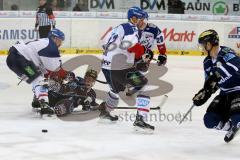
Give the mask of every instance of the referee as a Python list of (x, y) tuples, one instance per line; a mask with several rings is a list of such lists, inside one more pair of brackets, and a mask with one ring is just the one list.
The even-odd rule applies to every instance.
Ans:
[(55, 15), (54, 17), (52, 9), (47, 5), (47, 4), (46, 0), (39, 0), (39, 3), (40, 5), (37, 10), (36, 17), (35, 29), (36, 31), (39, 30), (39, 34), (40, 38), (45, 38), (47, 37), (50, 30), (51, 30), (51, 25), (54, 29), (56, 24), (55, 19)]

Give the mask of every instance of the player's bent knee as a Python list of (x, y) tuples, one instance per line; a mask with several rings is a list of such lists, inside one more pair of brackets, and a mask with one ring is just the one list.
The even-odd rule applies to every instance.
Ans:
[(33, 62), (29, 61), (25, 64), (27, 65), (24, 67), (24, 71), (25, 75), (29, 78), (25, 81), (30, 84), (32, 82), (41, 75), (41, 73), (37, 68)]
[(135, 87), (142, 87), (148, 83), (148, 79), (143, 75), (139, 72), (130, 72), (129, 74), (128, 72), (127, 79), (128, 77), (129, 84)]
[(240, 114), (240, 96), (235, 96), (237, 97), (233, 99), (231, 103), (230, 110), (230, 115), (239, 114)]
[(33, 62), (28, 60), (19, 53), (18, 52), (14, 47), (11, 47), (9, 50), (9, 54), (6, 60), (6, 62), (9, 68), (14, 72), (20, 77), (26, 80), (26, 82), (30, 84), (33, 81), (38, 77), (42, 74), (41, 73), (37, 68)]
[(217, 127), (217, 126), (221, 120), (221, 117), (217, 114), (213, 112), (207, 112), (204, 116), (204, 123), (205, 127), (210, 129), (213, 128)]

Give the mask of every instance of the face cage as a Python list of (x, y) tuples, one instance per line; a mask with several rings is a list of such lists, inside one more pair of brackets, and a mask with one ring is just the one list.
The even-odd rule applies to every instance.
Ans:
[(87, 86), (88, 90), (89, 88), (90, 86), (90, 88), (93, 87), (96, 81), (93, 77), (89, 76), (85, 76), (84, 79), (85, 84), (89, 86)]

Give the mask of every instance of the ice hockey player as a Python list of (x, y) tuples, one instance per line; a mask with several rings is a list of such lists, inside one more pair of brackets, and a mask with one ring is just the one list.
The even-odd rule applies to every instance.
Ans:
[(193, 102), (196, 106), (200, 106), (204, 104), (219, 87), (220, 93), (216, 96), (210, 104), (204, 116), (204, 123), (206, 127), (210, 129), (211, 128), (228, 131), (224, 139), (227, 143), (232, 140), (239, 129), (240, 125), (240, 76), (239, 72), (240, 68), (240, 59), (233, 50), (227, 47), (223, 46), (219, 46), (219, 37), (216, 31), (211, 29), (205, 31), (200, 34), (198, 41), (199, 45), (203, 52), (207, 54), (207, 56), (204, 60), (203, 65), (204, 63), (205, 81), (204, 86), (193, 98)]
[[(110, 87), (110, 90), (107, 95), (105, 102), (100, 104), (100, 119), (106, 119), (112, 121), (118, 121), (118, 116), (112, 116), (110, 113), (114, 108), (118, 106), (119, 98), (118, 93), (125, 90), (126, 85), (137, 86), (144, 86), (148, 80), (134, 67), (134, 63), (135, 59), (139, 60), (141, 59), (146, 60), (148, 56), (144, 56), (145, 50), (144, 46), (139, 43), (139, 37), (137, 25), (144, 16), (144, 15), (141, 9), (137, 7), (133, 7), (128, 10), (128, 18), (129, 22), (121, 24), (110, 31), (103, 39), (102, 44), (104, 51), (102, 63), (102, 70), (107, 81)], [(155, 127), (145, 122), (150, 109), (150, 97), (143, 95), (138, 95), (136, 100), (137, 106), (137, 115), (134, 124), (136, 130), (147, 131), (153, 131)]]
[(85, 74), (84, 78), (79, 77), (75, 77), (75, 75), (73, 72), (69, 72), (64, 80), (65, 81), (67, 81), (67, 83), (60, 82), (56, 80), (49, 80), (54, 82), (49, 84), (49, 105), (53, 107), (55, 111), (57, 116), (63, 116), (73, 112), (74, 108), (76, 108), (80, 105), (82, 106), (82, 110), (85, 111), (89, 111), (98, 109), (99, 104), (97, 103), (96, 102), (96, 94), (94, 90), (92, 88), (94, 85), (98, 75), (97, 71), (93, 70), (94, 69), (89, 69)]
[[(136, 63), (136, 67), (139, 71), (146, 72), (148, 69), (150, 62), (153, 57), (153, 51), (152, 51), (155, 45), (157, 46), (159, 53), (158, 57), (157, 62), (159, 66), (164, 65), (166, 64), (167, 60), (166, 49), (166, 45), (165, 45), (163, 32), (159, 29), (160, 28), (152, 23), (148, 23), (148, 19), (149, 17), (147, 12), (143, 11), (145, 16), (144, 17), (138, 24), (139, 33), (140, 39), (140, 43), (146, 48), (145, 52), (152, 56), (148, 58), (151, 59), (147, 62), (143, 62), (142, 60), (135, 62)], [(129, 88), (127, 93), (125, 94), (128, 96), (130, 96), (134, 94), (140, 90), (142, 88), (138, 87), (134, 87), (136, 88)]]
[(58, 29), (54, 29), (49, 32), (48, 38), (44, 38), (33, 41), (28, 43), (18, 42), (9, 49), (9, 54), (6, 61), (9, 68), (23, 80), (32, 85), (32, 87), (34, 94), (40, 102), (41, 106), (41, 112), (40, 110), (41, 115), (54, 115), (54, 110), (49, 106), (48, 95), (48, 90), (44, 75), (47, 75), (63, 77), (66, 75), (66, 71), (61, 68), (61, 60), (59, 50), (58, 48), (60, 47), (65, 38), (64, 33)]

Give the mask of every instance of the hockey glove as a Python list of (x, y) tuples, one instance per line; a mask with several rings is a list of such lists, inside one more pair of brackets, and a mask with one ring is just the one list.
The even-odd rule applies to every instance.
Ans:
[(213, 93), (215, 93), (218, 89), (217, 83), (218, 85), (218, 83), (221, 79), (221, 75), (217, 72), (215, 72), (215, 73), (208, 77), (209, 78), (205, 81), (204, 85), (204, 89), (212, 94)]
[(165, 65), (167, 61), (167, 55), (165, 54), (160, 54), (158, 57), (158, 66)]
[(57, 116), (63, 116), (67, 114), (72, 112), (74, 107), (73, 102), (74, 104), (73, 100), (67, 99), (63, 99), (58, 102), (57, 103), (54, 107), (55, 112)]
[(151, 62), (145, 62), (142, 60), (141, 60), (135, 63), (135, 65), (137, 70), (140, 71), (145, 72), (148, 70), (149, 66), (149, 63)]
[(207, 91), (203, 88), (204, 89), (202, 89), (196, 94), (195, 95), (192, 100), (193, 100), (193, 104), (197, 106), (201, 106), (202, 105), (211, 97), (211, 93)]
[(146, 51), (142, 56), (142, 61), (145, 62), (150, 63), (150, 62), (153, 58), (154, 53), (150, 50), (149, 49), (147, 50)]
[(71, 82), (75, 80), (75, 76), (74, 72), (69, 71), (68, 73), (67, 71), (67, 73), (64, 80), (68, 82)]
[(89, 104), (93, 101), (92, 97), (88, 97), (90, 96), (86, 97), (85, 101), (84, 99), (84, 104)]
[(60, 91), (62, 86), (61, 82), (53, 80), (54, 79), (49, 79), (48, 82), (48, 87), (49, 91), (58, 92)]

